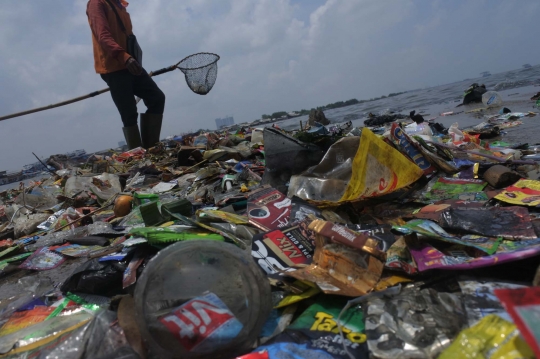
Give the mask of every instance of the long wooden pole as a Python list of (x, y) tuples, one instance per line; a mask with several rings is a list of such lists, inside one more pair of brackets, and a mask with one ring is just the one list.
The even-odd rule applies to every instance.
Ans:
[[(0, 121), (22, 116), (51, 109), (63, 106), (84, 100), (93, 97), (97, 96), (110, 91), (109, 87), (101, 90), (90, 93), (86, 95), (77, 97), (72, 99), (42, 107), (37, 108), (0, 117)], [(156, 76), (168, 72), (172, 71), (177, 68), (177, 65), (174, 65), (155, 71), (149, 73), (149, 76)]]

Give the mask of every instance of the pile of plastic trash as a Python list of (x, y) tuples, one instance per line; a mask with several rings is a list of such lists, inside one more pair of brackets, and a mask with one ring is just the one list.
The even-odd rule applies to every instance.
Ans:
[(379, 136), (367, 128), (345, 131), (283, 131), (271, 128), (176, 137), (146, 151), (140, 148), (121, 153), (91, 157), (84, 163), (59, 163), (53, 177), (0, 193), (0, 358), (239, 358), (243, 359), (314, 358), (533, 358), (539, 356), (540, 276), (535, 278), (540, 256), (540, 146), (493, 141), (493, 134), (533, 115), (506, 113), (492, 117), (468, 132), (455, 124), (438, 134), (428, 123), (388, 123)]

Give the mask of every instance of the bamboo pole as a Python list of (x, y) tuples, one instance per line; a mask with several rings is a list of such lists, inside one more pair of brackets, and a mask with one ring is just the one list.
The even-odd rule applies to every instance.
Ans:
[[(0, 121), (22, 116), (55, 108), (63, 106), (84, 100), (93, 97), (97, 96), (110, 91), (110, 88), (107, 88), (97, 91), (65, 101), (50, 105), (32, 109), (16, 113), (0, 117)], [(179, 64), (176, 64), (156, 71), (150, 72), (149, 75), (150, 77), (159, 75), (175, 70)]]

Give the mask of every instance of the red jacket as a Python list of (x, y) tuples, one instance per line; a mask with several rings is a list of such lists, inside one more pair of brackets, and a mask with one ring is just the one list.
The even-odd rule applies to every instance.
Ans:
[(103, 74), (126, 69), (125, 63), (131, 56), (126, 52), (127, 44), (127, 35), (132, 34), (132, 25), (129, 13), (126, 11), (125, 6), (119, 5), (117, 0), (110, 0), (110, 2), (116, 9), (125, 27), (127, 34), (123, 32), (115, 14), (107, 0), (89, 0), (87, 6), (87, 15), (92, 34), (94, 61), (96, 73)]

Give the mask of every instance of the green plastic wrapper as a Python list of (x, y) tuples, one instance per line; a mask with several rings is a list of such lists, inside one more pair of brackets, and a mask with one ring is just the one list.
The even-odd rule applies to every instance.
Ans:
[[(321, 295), (314, 304), (309, 307), (281, 334), (271, 341), (269, 346), (260, 348), (257, 350), (267, 350), (272, 353), (271, 358), (282, 358), (276, 354), (293, 345), (304, 352), (305, 356), (291, 356), (290, 358), (322, 358), (349, 359), (350, 357), (344, 349), (344, 345), (354, 358), (360, 359), (369, 357), (367, 347), (363, 312), (355, 307), (348, 308), (339, 318), (342, 309), (347, 305), (347, 298), (327, 295)], [(341, 324), (343, 335), (342, 340), (338, 324)], [(289, 358), (282, 352), (283, 358)]]
[(461, 245), (474, 248), (486, 254), (490, 255), (494, 254), (502, 241), (502, 237), (494, 238), (485, 236), (473, 235), (467, 235), (460, 237), (454, 236), (448, 233), (436, 223), (432, 221), (420, 219), (414, 219), (402, 225), (394, 226), (393, 229), (406, 234), (410, 234), (413, 232), (431, 238), (454, 244)]
[(510, 359), (533, 358), (535, 357), (531, 349), (521, 337), (517, 328), (515, 325), (493, 314), (485, 317), (477, 324), (469, 328), (462, 331), (453, 342), (439, 357), (439, 359), (452, 359), (456, 358), (465, 359)]
[(24, 253), (19, 255), (0, 261), (0, 272), (7, 267), (9, 263), (18, 261), (26, 258), (32, 255), (32, 253)]
[(482, 191), (486, 187), (487, 183), (481, 180), (471, 179), (449, 178), (440, 177), (432, 187), (430, 191), (424, 194), (424, 199), (431, 202), (449, 199), (459, 199), (475, 201), (484, 201), (488, 200), (487, 195)]
[(144, 228), (135, 228), (130, 231), (130, 234), (137, 237), (143, 237), (147, 239), (149, 244), (154, 245), (166, 244), (180, 241), (197, 240), (210, 240), (223, 241), (225, 240), (223, 236), (213, 233), (204, 232), (199, 229), (182, 227), (168, 227), (164, 228), (160, 227), (146, 227)]
[(160, 197), (156, 194), (144, 193), (139, 193), (135, 192), (133, 196), (135, 200), (135, 205), (138, 206), (152, 202), (158, 201)]

